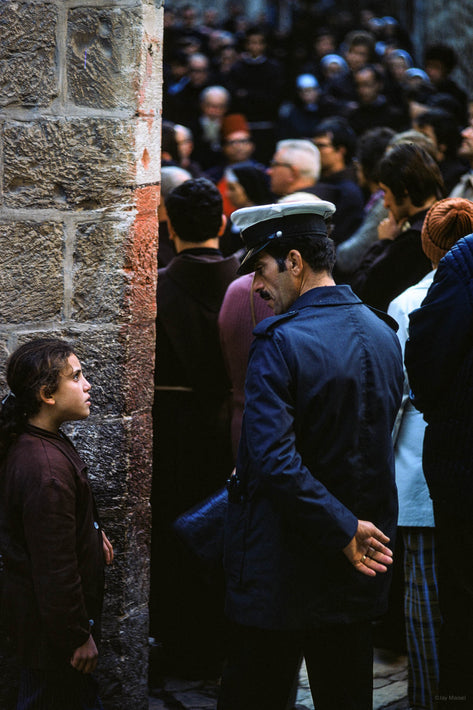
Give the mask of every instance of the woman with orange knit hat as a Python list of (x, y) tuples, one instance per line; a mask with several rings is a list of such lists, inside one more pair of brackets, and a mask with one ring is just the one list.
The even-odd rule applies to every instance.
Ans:
[[(456, 680), (446, 680), (444, 674), (446, 646), (440, 618), (449, 619), (445, 608), (446, 560), (450, 553), (451, 537), (444, 538), (443, 518), (439, 516), (443, 493), (439, 497), (438, 486), (433, 484), (430, 457), (432, 418), (443, 420), (452, 416), (442, 408), (451, 391), (447, 384), (450, 378), (456, 379), (454, 362), (445, 362), (443, 368), (436, 345), (439, 340), (448, 352), (450, 337), (443, 330), (442, 312), (447, 323), (453, 314), (444, 310), (437, 299), (431, 300), (431, 294), (436, 291), (439, 273), (445, 274), (444, 264), (452, 259), (452, 254), (459, 244), (473, 237), (473, 202), (458, 197), (437, 201), (426, 214), (421, 235), (423, 249), (435, 269), (392, 302), (388, 311), (400, 324), (399, 335), (402, 346), (406, 344), (409, 329), (410, 338), (406, 347), (406, 363), (409, 376), (395, 434), (396, 479), (399, 498), (399, 525), (404, 544), (405, 602), (405, 617), (409, 667), (409, 706), (417, 708), (434, 708), (435, 699), (446, 689), (461, 691), (464, 683)], [(424, 385), (434, 394), (433, 400), (424, 407)], [(437, 469), (443, 469), (442, 454), (438, 451)], [(421, 413), (415, 409), (419, 402), (428, 425), (427, 429)], [(418, 306), (429, 301), (432, 305), (424, 310)], [(409, 386), (414, 390), (414, 403), (409, 397)], [(427, 361), (426, 374), (419, 378), (419, 370), (423, 370)], [(450, 485), (447, 475), (442, 485), (447, 489)], [(456, 255), (453, 261), (461, 268), (461, 262)], [(444, 421), (439, 427), (445, 435)], [(429, 328), (424, 328), (425, 314)], [(471, 441), (471, 429), (468, 436)]]

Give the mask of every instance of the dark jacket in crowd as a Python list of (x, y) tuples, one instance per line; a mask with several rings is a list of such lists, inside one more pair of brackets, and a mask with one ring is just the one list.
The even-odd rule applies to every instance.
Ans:
[(410, 120), (403, 104), (394, 105), (386, 99), (385, 95), (379, 95), (374, 102), (367, 104), (360, 103), (357, 107), (350, 110), (347, 116), (349, 123), (357, 135), (361, 135), (366, 131), (373, 128), (386, 126), (391, 128), (398, 132), (400, 131), (407, 130), (410, 124)]
[(156, 415), (159, 419), (156, 430), (158, 440), (155, 496), (158, 509), (162, 509), (164, 518), (169, 521), (223, 484), (231, 466), (229, 418), (230, 385), (221, 350), (217, 320), (221, 304), (228, 285), (235, 277), (240, 262), (234, 255), (225, 259), (217, 249), (198, 248), (182, 251), (163, 269), (159, 269), (157, 294), (158, 312), (157, 322), (156, 385)]
[(346, 285), (315, 288), (300, 296), (286, 314), (265, 319), (256, 327), (247, 374), (244, 414), (237, 469), (241, 484), (241, 499), (230, 500), (225, 535), (225, 563), (227, 582), (226, 612), (230, 619), (242, 625), (268, 629), (309, 629), (325, 624), (347, 623), (375, 618), (386, 610), (390, 574), (367, 577), (357, 572), (342, 552), (357, 530), (357, 519), (371, 520), (393, 540), (398, 516), (391, 431), (401, 399), (403, 378), (400, 346), (394, 330), (363, 304)]
[(228, 78), (227, 87), (232, 96), (232, 112), (243, 113), (250, 123), (265, 121), (272, 123), (277, 120), (277, 113), (282, 97), (284, 78), (282, 67), (277, 61), (264, 56), (256, 60), (244, 56), (235, 63), (231, 70)]
[(2, 622), (23, 666), (40, 669), (55, 669), (69, 662), (75, 650), (86, 642), (90, 633), (98, 636), (104, 588), (104, 560), (102, 534), (85, 464), (67, 437), (29, 426), (10, 448), (0, 476), (0, 543), (5, 565), (3, 585)]
[(421, 307), (410, 314), (409, 336), (405, 358), (414, 404), (423, 414), (427, 424), (424, 441), (423, 468), (433, 500), (457, 515), (470, 518), (473, 505), (473, 258), (473, 234), (459, 240), (441, 261), (427, 295)]
[(417, 283), (432, 269), (431, 262), (423, 252), (421, 238), (421, 232), (426, 213), (423, 209), (414, 216), (408, 228), (401, 232), (394, 240), (386, 239), (380, 240), (372, 245), (350, 282), (354, 290), (364, 302), (373, 307), (386, 311), (391, 301), (409, 287)]
[(150, 612), (150, 631), (163, 644), (165, 661), (170, 672), (187, 674), (198, 678), (219, 676), (223, 657), (223, 579), (205, 580), (173, 533), (171, 523), (180, 514), (223, 486), (233, 467), (230, 426), (231, 418), (231, 387), (221, 351), (218, 328), (218, 315), (226, 289), (236, 276), (240, 260), (233, 256), (225, 258), (218, 249), (195, 248), (180, 252), (167, 267), (158, 271), (156, 339), (156, 390), (154, 412), (154, 464), (151, 502), (153, 513)]
[(364, 199), (362, 191), (354, 178), (354, 173), (350, 167), (329, 176), (322, 177), (310, 191), (322, 199), (333, 202), (337, 208), (332, 218), (333, 230), (330, 237), (338, 244), (351, 237), (362, 223), (364, 215)]

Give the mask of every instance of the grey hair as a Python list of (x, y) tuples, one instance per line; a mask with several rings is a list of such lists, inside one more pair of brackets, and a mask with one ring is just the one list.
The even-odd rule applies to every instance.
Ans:
[(163, 202), (174, 188), (186, 181), (192, 179), (192, 175), (186, 170), (177, 166), (165, 166), (161, 168), (161, 201)]
[(310, 140), (304, 139), (287, 139), (279, 141), (276, 145), (276, 152), (281, 151), (284, 156), (284, 160), (291, 165), (298, 168), (301, 174), (311, 179), (315, 182), (319, 179), (321, 168), (320, 154), (318, 149)]

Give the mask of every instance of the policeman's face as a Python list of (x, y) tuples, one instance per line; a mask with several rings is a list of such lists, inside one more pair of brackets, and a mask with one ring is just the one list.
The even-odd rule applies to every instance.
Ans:
[(280, 271), (278, 263), (276, 259), (263, 251), (259, 256), (255, 264), (255, 270), (253, 282), (253, 291), (259, 294), (268, 304), (273, 310), (276, 315), (284, 313), (292, 306), (299, 294), (287, 260), (285, 264), (287, 269)]

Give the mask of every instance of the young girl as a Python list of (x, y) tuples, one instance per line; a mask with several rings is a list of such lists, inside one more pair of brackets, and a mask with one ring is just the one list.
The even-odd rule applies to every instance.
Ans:
[(22, 666), (17, 710), (100, 710), (102, 706), (91, 674), (96, 667), (98, 654), (95, 639), (99, 632), (104, 583), (104, 562), (110, 564), (113, 559), (113, 548), (101, 529), (85, 466), (71, 442), (59, 429), (63, 422), (86, 419), (90, 410), (90, 385), (83, 375), (79, 361), (68, 343), (54, 339), (37, 339), (21, 346), (9, 358), (6, 380), (11, 391), (3, 398), (0, 413), (0, 547), (4, 564), (3, 596), (1, 604), (3, 625)]

